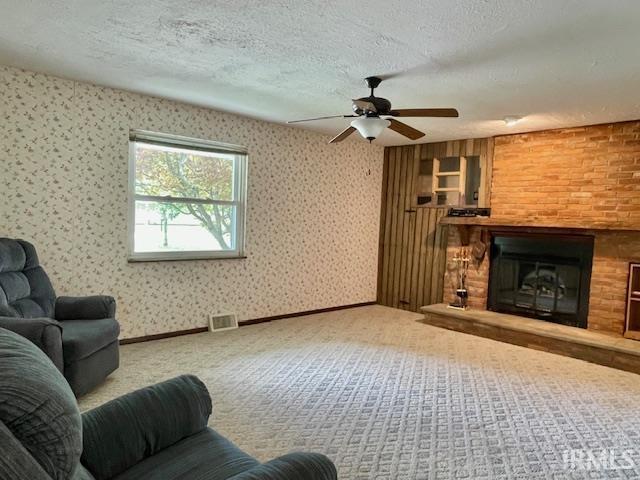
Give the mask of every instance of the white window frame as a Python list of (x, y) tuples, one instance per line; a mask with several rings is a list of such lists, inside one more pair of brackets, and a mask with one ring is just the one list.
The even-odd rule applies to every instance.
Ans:
[[(232, 259), (245, 258), (245, 232), (247, 177), (247, 149), (242, 146), (175, 135), (141, 130), (131, 130), (129, 138), (128, 212), (128, 261), (133, 262), (185, 260), (220, 259)], [(136, 142), (165, 145), (170, 147), (199, 150), (216, 153), (232, 154), (236, 155), (236, 164), (234, 168), (234, 192), (236, 199), (229, 201), (163, 196), (153, 196), (136, 194), (135, 189), (136, 172), (135, 165)], [(198, 203), (226, 205), (236, 205), (235, 228), (235, 248), (231, 250), (144, 252), (135, 252), (135, 206), (136, 200), (161, 202)]]

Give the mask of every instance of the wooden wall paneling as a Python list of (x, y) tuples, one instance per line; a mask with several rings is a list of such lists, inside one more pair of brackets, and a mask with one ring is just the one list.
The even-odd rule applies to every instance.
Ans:
[(417, 213), (420, 218), (420, 226), (418, 250), (418, 270), (415, 299), (418, 309), (422, 304), (424, 293), (423, 287), (424, 283), (428, 249), (426, 239), (426, 233), (428, 229), (429, 221), (429, 215), (432, 209), (428, 208), (422, 208)]
[(388, 150), (385, 149), (383, 157), (383, 168), (382, 177), (380, 211), (379, 230), (378, 262), (378, 273), (376, 285), (376, 298), (379, 302), (379, 294), (381, 291), (381, 285), (383, 276), (381, 274), (383, 270), (383, 254), (382, 256), (383, 249), (385, 228), (386, 208), (387, 200), (386, 202), (388, 173)]
[[(407, 308), (412, 311), (417, 311), (417, 295), (420, 247), (421, 243), (422, 217), (420, 211), (425, 209), (413, 206), (412, 218), (413, 222), (412, 239), (410, 247), (410, 272), (408, 273), (407, 288), (407, 295), (409, 302)], [(417, 190), (418, 176), (420, 172), (420, 163), (422, 156), (421, 145), (415, 145), (413, 149), (414, 180), (412, 185), (411, 200), (411, 205), (414, 205), (414, 201), (418, 192)]]
[(490, 208), (491, 204), (491, 188), (493, 163), (494, 149), (494, 138), (492, 137), (486, 140), (485, 168), (486, 172), (485, 188), (483, 191), (484, 203), (483, 207)]
[(435, 276), (437, 281), (436, 286), (432, 285), (431, 294), (431, 304), (437, 303), (441, 303), (443, 299), (445, 273), (446, 271), (446, 251), (448, 240), (448, 226), (440, 225), (440, 219), (447, 214), (445, 209), (438, 210), (436, 222), (437, 230), (434, 247), (434, 251), (437, 252), (437, 257), (434, 261), (434, 269), (436, 272)]
[(479, 156), (480, 154), (482, 143), (483, 143), (481, 139), (475, 139), (470, 141), (470, 147), (467, 153), (468, 156)]
[(395, 232), (397, 228), (397, 216), (395, 213), (397, 199), (396, 194), (399, 183), (399, 178), (398, 165), (395, 158), (396, 152), (390, 148), (387, 160), (389, 167), (389, 172), (387, 190), (387, 210), (385, 224), (389, 228), (385, 231), (384, 250), (382, 253), (384, 260), (382, 286), (381, 299), (381, 303), (385, 305), (390, 305), (393, 273), (393, 264), (395, 257)]
[(412, 147), (403, 146), (402, 149), (402, 161), (405, 166), (404, 188), (402, 190), (402, 199), (400, 215), (402, 215), (403, 221), (400, 262), (399, 267), (400, 270), (398, 288), (398, 300), (397, 304), (398, 308), (404, 308), (404, 304), (406, 300), (405, 296), (406, 274), (407, 267), (406, 263), (408, 251), (409, 235), (411, 216), (408, 211), (412, 207), (408, 201), (411, 191), (411, 187), (413, 178), (412, 171), (412, 163), (409, 159), (409, 151)]
[(439, 157), (444, 157), (448, 156), (452, 154), (452, 149), (451, 142), (440, 142), (436, 147), (436, 156)]
[(440, 279), (438, 278), (440, 270), (439, 263), (445, 254), (438, 247), (442, 241), (442, 227), (438, 225), (439, 218), (442, 216), (439, 212), (444, 212), (444, 209), (436, 209), (433, 213), (433, 224), (434, 226), (430, 244), (431, 250), (433, 252), (430, 264), (430, 287), (425, 298), (425, 305), (428, 304), (436, 303), (436, 299), (439, 298), (437, 290)]
[(433, 157), (433, 171), (434, 173), (432, 177), (432, 199), (431, 203), (434, 208), (437, 205), (438, 195), (436, 191), (439, 187), (439, 177), (435, 173), (440, 172), (440, 162), (439, 157)]
[(422, 149), (424, 153), (425, 154), (421, 157), (425, 159), (435, 157), (435, 149), (434, 144), (427, 144), (423, 146), (422, 145)]
[(387, 247), (389, 240), (391, 221), (390, 205), (391, 205), (390, 197), (392, 194), (390, 187), (393, 183), (393, 179), (389, 177), (394, 173), (390, 171), (390, 164), (389, 160), (390, 150), (386, 148), (384, 152), (383, 174), (381, 202), (379, 252), (378, 257), (377, 301), (381, 304), (385, 302), (386, 282), (388, 271), (388, 248)]
[(467, 161), (465, 156), (460, 156), (459, 161), (459, 178), (458, 187), (460, 198), (459, 196), (460, 200), (463, 204), (467, 204), (466, 193), (466, 179), (467, 165)]
[(391, 306), (398, 307), (399, 303), (400, 289), (399, 291), (400, 281), (401, 266), (403, 244), (404, 212), (404, 197), (406, 189), (406, 179), (407, 165), (403, 158), (403, 150), (401, 147), (396, 149), (396, 160), (399, 173), (399, 181), (395, 196), (396, 200), (395, 214), (397, 218), (397, 227), (394, 233), (395, 239), (395, 252), (393, 264), (393, 276), (392, 280), (393, 284), (392, 291)]
[(430, 210), (423, 208), (416, 208), (416, 213), (414, 214), (415, 224), (413, 235), (414, 239), (412, 253), (412, 258), (411, 279), (409, 283), (409, 297), (410, 303), (408, 308), (412, 311), (416, 311), (421, 306), (418, 302), (419, 288), (419, 276), (423, 247), (427, 243), (422, 241), (423, 237), (422, 236), (424, 212)]
[(491, 179), (491, 160), (493, 144), (492, 139), (471, 139), (385, 148), (385, 164), (383, 172), (383, 204), (381, 208), (380, 251), (378, 287), (378, 302), (384, 305), (418, 311), (421, 306), (442, 301), (446, 263), (447, 227), (439, 226), (439, 221), (446, 213), (446, 208), (430, 206), (416, 206), (417, 184), (421, 159), (438, 159), (450, 156), (480, 156), (482, 168), (482, 192), (479, 199), (480, 206), (489, 206), (489, 190)]
[(407, 232), (408, 224), (408, 217), (405, 212), (406, 208), (407, 183), (410, 176), (410, 166), (407, 161), (407, 156), (406, 147), (401, 147), (400, 151), (403, 176), (401, 180), (400, 193), (399, 191), (400, 199), (398, 210), (399, 221), (401, 221), (401, 226), (398, 233), (399, 234), (398, 251), (396, 259), (396, 271), (397, 279), (394, 279), (395, 283), (394, 288), (394, 294), (397, 292), (395, 299), (394, 306), (400, 308), (403, 295), (404, 271), (405, 269), (404, 262), (406, 255)]
[(391, 222), (391, 230), (389, 233), (389, 241), (387, 245), (389, 261), (388, 275), (387, 280), (386, 305), (391, 305), (393, 301), (393, 284), (395, 261), (396, 249), (397, 243), (396, 234), (398, 226), (398, 218), (397, 211), (399, 198), (397, 194), (400, 183), (400, 164), (397, 159), (397, 152), (394, 148), (390, 153), (389, 159), (390, 165), (394, 172), (393, 181), (391, 185), (391, 204), (390, 208)]
[(438, 253), (434, 247), (437, 245), (437, 241), (439, 237), (439, 229), (437, 224), (438, 214), (438, 210), (434, 209), (431, 213), (428, 244), (429, 252), (430, 253), (428, 263), (428, 275), (425, 280), (424, 291), (423, 306), (431, 304), (433, 295), (432, 294), (434, 288), (437, 288), (437, 281), (436, 274), (437, 268), (434, 267), (439, 256)]
[(465, 142), (465, 148), (464, 155), (466, 156), (475, 155), (474, 151), (475, 143), (474, 139), (470, 139)]
[(423, 223), (423, 231), (421, 239), (424, 245), (424, 250), (423, 265), (420, 266), (423, 270), (421, 281), (418, 286), (419, 290), (419, 295), (417, 299), (419, 306), (423, 306), (429, 303), (431, 286), (432, 270), (432, 265), (434, 254), (432, 246), (435, 235), (435, 220), (437, 210), (432, 208), (425, 211), (426, 230)]
[(410, 195), (408, 199), (411, 211), (411, 228), (409, 234), (410, 235), (408, 248), (409, 248), (407, 277), (405, 290), (408, 302), (406, 308), (413, 311), (418, 307), (413, 306), (416, 302), (416, 290), (413, 279), (417, 277), (417, 258), (420, 242), (419, 233), (419, 220), (418, 216), (419, 210), (423, 207), (417, 208), (417, 193), (418, 177), (420, 173), (420, 167), (421, 149), (420, 145), (413, 145), (412, 150), (413, 176)]
[(403, 152), (403, 161), (407, 167), (405, 180), (404, 203), (404, 211), (402, 251), (400, 269), (401, 269), (400, 278), (398, 307), (404, 309), (408, 308), (410, 301), (408, 297), (407, 290), (410, 273), (410, 257), (412, 252), (413, 234), (413, 228), (415, 228), (415, 216), (412, 206), (412, 202), (413, 188), (415, 180), (414, 173), (414, 150), (413, 146), (406, 146), (402, 148)]
[(486, 207), (487, 195), (486, 193), (487, 189), (487, 181), (488, 177), (487, 164), (487, 146), (485, 141), (481, 147), (480, 160), (480, 166), (481, 172), (478, 202), (478, 206), (482, 208)]

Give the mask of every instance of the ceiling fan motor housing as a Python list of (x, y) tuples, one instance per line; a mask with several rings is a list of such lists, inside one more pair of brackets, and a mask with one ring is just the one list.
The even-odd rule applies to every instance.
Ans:
[[(352, 105), (353, 112), (359, 115), (376, 116), (389, 114), (391, 110), (391, 102), (384, 98), (372, 96), (355, 99), (357, 100)], [(362, 105), (367, 103), (371, 104), (374, 108), (362, 108)]]

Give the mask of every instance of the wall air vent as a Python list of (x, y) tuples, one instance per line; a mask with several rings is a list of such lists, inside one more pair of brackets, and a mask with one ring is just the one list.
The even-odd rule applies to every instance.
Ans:
[(235, 314), (211, 314), (209, 317), (209, 332), (216, 332), (239, 328), (237, 318)]

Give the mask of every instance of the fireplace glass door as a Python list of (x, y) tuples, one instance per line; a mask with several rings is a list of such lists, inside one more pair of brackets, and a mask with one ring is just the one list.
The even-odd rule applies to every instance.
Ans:
[(588, 308), (588, 295), (593, 245), (591, 237), (557, 238), (546, 236), (494, 236), (492, 243), (489, 300), (489, 310), (520, 314), (559, 323), (586, 328)]

